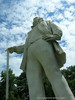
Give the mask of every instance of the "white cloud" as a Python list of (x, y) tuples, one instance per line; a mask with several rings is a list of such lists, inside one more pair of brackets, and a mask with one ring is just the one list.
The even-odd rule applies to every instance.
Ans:
[(69, 19), (71, 20), (75, 18), (74, 17), (72, 14), (74, 13), (68, 11), (67, 9), (64, 13), (64, 16)]
[(7, 54), (4, 53), (0, 54), (0, 74), (2, 70), (7, 69), (5, 68), (6, 64), (6, 55)]
[(69, 11), (74, 12), (75, 9), (74, 6), (70, 6)]
[(15, 55), (13, 56), (14, 55), (10, 55), (9, 66), (13, 71), (14, 74), (15, 72), (16, 77), (18, 74), (19, 76), (22, 71), (20, 68), (21, 60), (22, 62), (22, 56), (21, 58), (19, 57), (15, 57)]
[(68, 0), (65, 2), (71, 3), (75, 3), (75, 0)]
[(67, 56), (66, 65), (65, 63), (64, 68), (68, 67), (72, 65), (75, 65), (75, 49), (74, 51), (72, 50), (67, 49), (65, 50), (66, 52), (66, 58)]
[(1, 23), (0, 24), (0, 36), (2, 34), (6, 36), (8, 35), (6, 34), (10, 31), (6, 28), (7, 23), (5, 22)]
[(4, 64), (5, 66), (6, 61), (6, 57), (5, 53), (1, 53), (3, 54), (0, 54), (0, 60), (1, 64), (0, 62), (0, 66), (1, 68)]
[(75, 19), (73, 22), (72, 20), (68, 28), (69, 30), (70, 35), (75, 35), (75, 26), (74, 28), (75, 24)]

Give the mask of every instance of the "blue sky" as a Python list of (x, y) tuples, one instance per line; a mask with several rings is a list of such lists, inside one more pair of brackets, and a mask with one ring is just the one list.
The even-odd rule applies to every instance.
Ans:
[[(25, 40), (27, 36), (28, 31), (32, 30), (31, 29), (32, 21), (35, 16), (44, 17), (42, 18), (46, 20), (50, 20), (52, 21), (56, 24), (62, 29), (63, 33), (62, 40), (59, 42), (62, 47), (65, 51), (67, 56), (67, 60), (66, 63), (63, 68), (65, 68), (71, 65), (75, 65), (75, 0), (0, 0), (0, 73), (2, 70), (6, 70), (6, 54), (5, 49), (12, 46), (17, 46), (25, 43)], [(15, 74), (16, 75), (20, 75), (21, 71), (22, 72), (19, 68), (22, 60), (22, 56), (24, 55), (14, 53), (12, 54), (10, 54), (10, 60), (9, 64), (11, 69), (12, 69)]]

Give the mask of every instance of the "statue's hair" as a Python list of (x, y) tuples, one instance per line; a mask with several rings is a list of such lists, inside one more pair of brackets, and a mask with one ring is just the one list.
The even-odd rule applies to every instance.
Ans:
[(36, 17), (32, 20), (38, 19), (36, 20), (42, 19), (43, 21), (43, 18), (41, 17)]
[(43, 21), (43, 18), (39, 17), (35, 17), (33, 20), (33, 26), (31, 26), (31, 28), (35, 27), (35, 22), (36, 24), (35, 19), (36, 21), (36, 18), (38, 23), (41, 18)]

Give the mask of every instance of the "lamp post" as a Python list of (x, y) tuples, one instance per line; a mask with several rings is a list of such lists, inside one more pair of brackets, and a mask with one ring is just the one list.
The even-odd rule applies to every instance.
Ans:
[(7, 62), (6, 75), (6, 100), (8, 99), (9, 91), (9, 51), (7, 49)]

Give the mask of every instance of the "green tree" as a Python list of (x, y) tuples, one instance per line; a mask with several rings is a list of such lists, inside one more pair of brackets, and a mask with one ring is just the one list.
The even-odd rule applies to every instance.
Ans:
[(0, 87), (0, 100), (5, 100), (5, 96), (6, 90), (5, 92), (6, 84), (6, 72), (5, 74), (2, 70), (1, 74)]
[(66, 79), (75, 97), (75, 66), (71, 66), (66, 69), (64, 69), (61, 71), (64, 76)]
[(27, 99), (25, 100), (29, 100), (29, 94), (27, 82), (26, 73), (24, 72), (23, 71), (19, 77), (17, 77), (17, 82), (18, 94), (20, 97), (21, 98), (24, 100)]
[[(17, 93), (17, 88), (15, 84), (16, 84), (16, 78), (14, 73), (13, 75), (13, 72), (10, 68), (9, 71), (9, 98), (12, 92), (14, 95), (15, 97)], [(0, 100), (5, 100), (6, 94), (6, 71), (2, 71), (1, 74), (0, 88)]]
[[(28, 88), (27, 83), (26, 76), (24, 72), (18, 77), (14, 76), (16, 75), (12, 73), (14, 72), (10, 69), (9, 70), (9, 96), (8, 100), (26, 100), (24, 99), (29, 97), (28, 94)], [(1, 74), (0, 87), (0, 100), (5, 100), (6, 94), (6, 71), (2, 71)]]
[[(20, 76), (16, 77), (15, 76), (13, 73), (13, 72), (10, 68), (9, 71), (9, 99), (7, 100), (29, 100), (29, 94), (27, 82), (26, 73), (24, 72), (22, 72)], [(75, 95), (75, 66), (71, 66), (66, 69), (61, 70), (62, 73), (65, 77), (74, 95)], [(5, 96), (6, 92), (5, 94), (6, 86), (6, 71), (4, 72), (3, 70), (1, 73), (0, 88), (0, 100), (5, 100)], [(46, 76), (43, 80), (45, 90), (46, 96), (47, 97), (55, 97), (55, 96), (52, 89), (51, 85)]]

